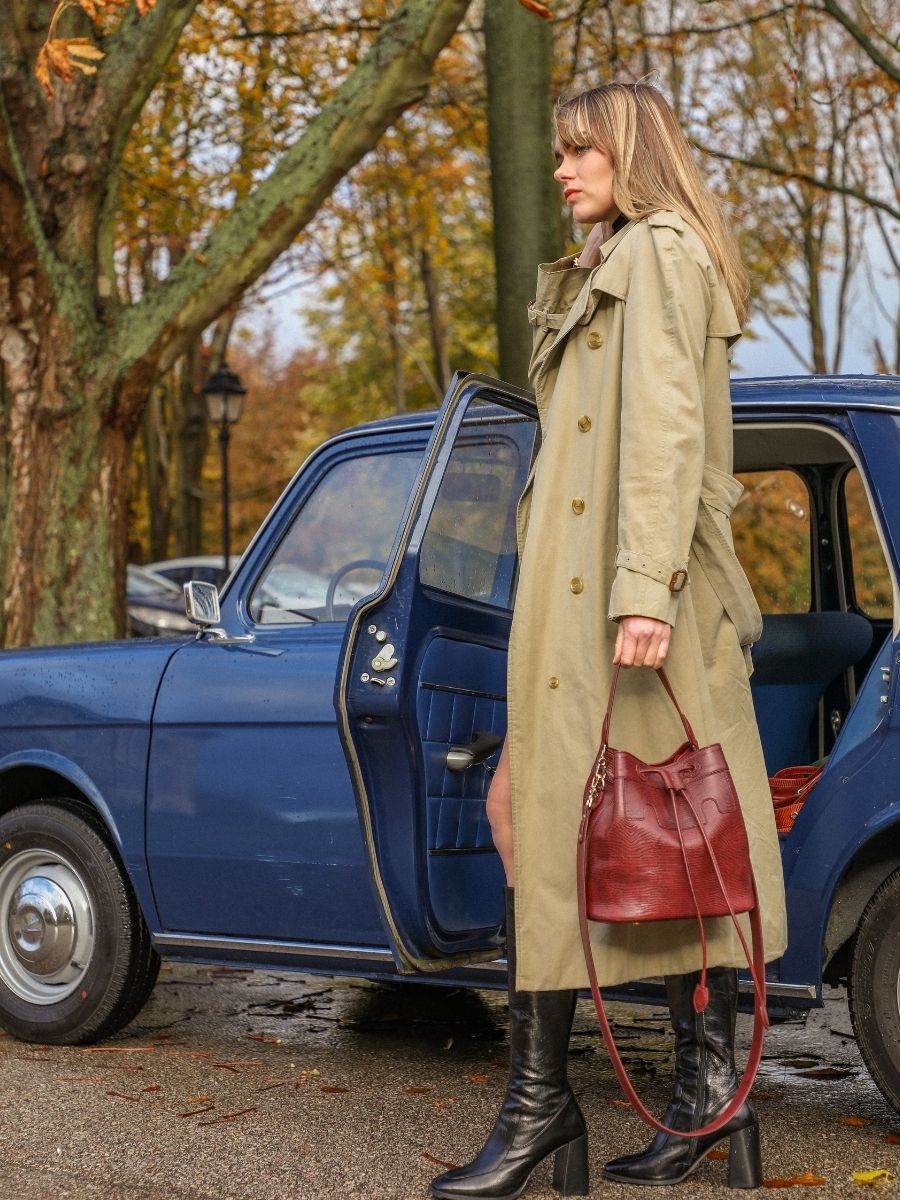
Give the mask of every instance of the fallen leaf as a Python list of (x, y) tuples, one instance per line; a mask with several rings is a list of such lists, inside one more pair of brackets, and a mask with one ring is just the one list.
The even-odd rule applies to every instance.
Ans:
[(333, 1094), (346, 1093), (350, 1090), (345, 1087), (337, 1086), (320, 1085), (320, 1090), (325, 1093)]
[(887, 1144), (896, 1145), (900, 1145), (900, 1134), (892, 1133), (885, 1135), (883, 1141)]
[(253, 1105), (240, 1110), (225, 1114), (213, 1120), (198, 1123), (198, 1127), (200, 1127), (229, 1122), (245, 1114), (256, 1110), (257, 1106)]
[(606, 1100), (606, 1103), (613, 1106), (629, 1108), (631, 1107), (630, 1103), (625, 1100), (617, 1098), (611, 1098)]
[(152, 1053), (156, 1051), (156, 1046), (152, 1045), (147, 1045), (143, 1046), (84, 1046), (79, 1048), (79, 1053)]
[(210, 1102), (210, 1097), (206, 1094), (198, 1094), (187, 1097), (187, 1102), (191, 1104), (201, 1104)]
[(810, 1169), (803, 1174), (782, 1178), (774, 1178), (763, 1181), (763, 1187), (770, 1188), (782, 1188), (798, 1186), (818, 1186), (827, 1183), (825, 1178), (814, 1174)]
[(431, 1088), (425, 1087), (409, 1087), (403, 1090), (408, 1094), (425, 1094), (429, 1092)]
[(458, 1164), (439, 1159), (427, 1152), (422, 1152), (421, 1157), (434, 1164), (440, 1166), (450, 1169), (458, 1169)]
[(867, 1125), (871, 1122), (867, 1119), (856, 1116), (843, 1116), (839, 1118), (839, 1122), (845, 1125), (855, 1127), (862, 1127)]
[(474, 1073), (467, 1076), (468, 1081), (474, 1084), (484, 1084), (488, 1082), (488, 1075)]
[(729, 1158), (729, 1153), (726, 1151), (713, 1149), (708, 1152), (706, 1156), (707, 1159), (716, 1160), (725, 1160)]
[(894, 1180), (896, 1177), (893, 1172), (883, 1169), (865, 1169), (867, 1170), (853, 1171), (851, 1177), (852, 1181), (858, 1184), (871, 1186), (876, 1185)]
[(149, 1085), (142, 1088), (141, 1091), (148, 1093), (153, 1093), (161, 1091), (161, 1085)]
[(199, 1108), (182, 1112), (176, 1114), (179, 1118), (190, 1117), (213, 1110), (215, 1106), (212, 1102)]

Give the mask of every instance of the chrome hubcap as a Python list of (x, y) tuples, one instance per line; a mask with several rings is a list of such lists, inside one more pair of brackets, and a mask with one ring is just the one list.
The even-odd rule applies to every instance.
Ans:
[(59, 853), (41, 849), (30, 849), (12, 855), (0, 868), (0, 980), (18, 996), (29, 1003), (46, 1005), (60, 1002), (73, 992), (84, 977), (94, 949), (94, 920), (90, 895), (80, 875), (73, 865)]

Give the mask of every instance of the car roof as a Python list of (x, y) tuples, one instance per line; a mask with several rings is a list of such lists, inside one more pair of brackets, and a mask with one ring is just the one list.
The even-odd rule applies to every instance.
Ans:
[[(814, 407), (845, 407), (900, 410), (900, 375), (810, 375), (804, 376), (759, 377), (731, 379), (732, 402), (736, 408), (757, 406)], [(425, 428), (432, 426), (439, 411), (437, 407), (383, 417), (354, 426), (352, 432)]]

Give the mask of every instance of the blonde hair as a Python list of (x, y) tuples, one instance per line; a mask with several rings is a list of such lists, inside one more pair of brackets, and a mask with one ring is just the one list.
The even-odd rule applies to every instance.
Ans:
[(750, 292), (737, 241), (727, 226), (718, 201), (705, 182), (672, 109), (657, 87), (641, 82), (631, 84), (607, 83), (558, 102), (554, 114), (554, 127), (561, 142), (568, 147), (589, 145), (607, 151), (614, 167), (613, 200), (617, 209), (629, 219), (639, 220), (657, 211), (674, 210), (693, 228), (704, 243), (727, 288), (741, 324), (746, 318)]

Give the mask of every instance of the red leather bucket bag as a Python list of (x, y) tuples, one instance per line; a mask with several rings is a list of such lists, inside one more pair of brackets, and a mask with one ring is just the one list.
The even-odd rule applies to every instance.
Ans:
[[(764, 1030), (768, 1023), (765, 1000), (765, 961), (760, 913), (741, 808), (720, 743), (700, 747), (662, 667), (656, 670), (682, 721), (687, 740), (666, 760), (647, 764), (629, 752), (609, 747), (609, 730), (620, 666), (614, 668), (598, 753), (585, 785), (577, 857), (579, 916), (582, 940), (598, 1020), (619, 1082), (637, 1112), (654, 1128), (686, 1137), (704, 1136), (724, 1126), (743, 1104), (751, 1088), (761, 1058)], [(707, 955), (704, 918), (730, 916), (747, 958), (755, 992), (754, 1034), (747, 1065), (737, 1093), (723, 1112), (707, 1126), (693, 1131), (671, 1130), (651, 1115), (637, 1095), (618, 1054), (597, 982), (587, 922), (634, 923), (697, 919), (702, 950), (702, 970), (694, 995), (694, 1010), (701, 1013), (709, 1000), (706, 987)], [(753, 946), (752, 954), (736, 915), (749, 912)]]

